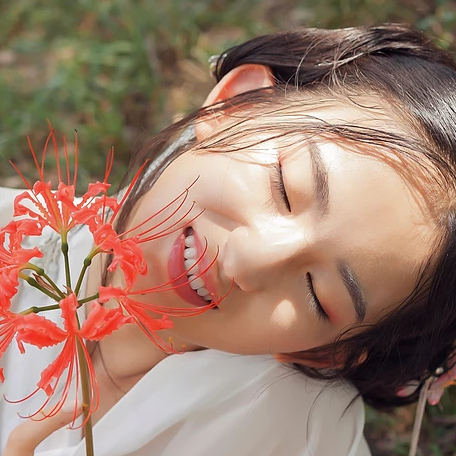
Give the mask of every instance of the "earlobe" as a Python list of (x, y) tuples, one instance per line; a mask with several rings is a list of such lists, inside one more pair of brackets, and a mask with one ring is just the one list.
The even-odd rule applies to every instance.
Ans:
[[(256, 64), (246, 64), (235, 68), (225, 75), (212, 90), (203, 105), (205, 107), (221, 102), (240, 94), (253, 90), (274, 86), (274, 77), (270, 68), (264, 65)], [(219, 123), (223, 121), (223, 112), (218, 112), (217, 114), (196, 123), (195, 127), (197, 138), (201, 140), (213, 131)]]

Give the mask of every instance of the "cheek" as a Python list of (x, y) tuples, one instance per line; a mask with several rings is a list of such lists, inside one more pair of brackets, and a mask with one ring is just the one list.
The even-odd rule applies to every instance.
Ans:
[(289, 331), (293, 329), (296, 324), (298, 319), (296, 310), (294, 306), (291, 301), (287, 300), (282, 300), (277, 306), (274, 310), (271, 316), (271, 324), (279, 330)]
[(321, 345), (332, 342), (337, 335), (337, 330), (325, 322), (321, 321), (307, 308), (305, 303), (297, 303), (295, 299), (281, 299), (273, 303), (264, 298), (259, 302), (247, 302), (241, 314), (236, 316), (239, 326), (247, 329), (251, 346), (256, 346), (258, 352), (273, 353), (286, 353), (306, 350)]
[(271, 154), (265, 154), (258, 151), (254, 153), (220, 152), (203, 152), (195, 154), (189, 153), (181, 157), (170, 165), (163, 177), (167, 182), (167, 187), (161, 186), (164, 191), (169, 192), (169, 189), (178, 185), (181, 190), (184, 185), (188, 185), (197, 180), (190, 190), (190, 197), (195, 200), (198, 205), (215, 212), (227, 215), (234, 214), (239, 211), (241, 206), (259, 209), (264, 205), (270, 195), (269, 170), (267, 166), (272, 163)]
[(305, 315), (289, 300), (283, 300), (277, 304), (269, 318), (269, 339), (271, 347), (273, 353), (283, 353), (304, 350), (315, 343), (316, 336), (310, 327), (311, 319), (310, 315)]

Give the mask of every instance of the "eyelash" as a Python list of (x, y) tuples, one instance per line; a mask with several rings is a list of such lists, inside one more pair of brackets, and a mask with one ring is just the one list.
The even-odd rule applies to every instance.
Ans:
[[(274, 171), (273, 176), (272, 183), (275, 188), (280, 194), (283, 201), (288, 211), (291, 212), (291, 207), (286, 191), (283, 179), (282, 168), (280, 162), (277, 162), (274, 166)], [(320, 319), (325, 320), (329, 320), (328, 316), (318, 299), (314, 290), (312, 280), (310, 273), (307, 273), (306, 276), (307, 284), (309, 292), (309, 297), (311, 301), (311, 304), (316, 311)]]
[(319, 318), (323, 320), (329, 320), (329, 318), (327, 314), (318, 299), (314, 290), (313, 285), (312, 278), (309, 272), (306, 275), (307, 285), (309, 290), (309, 294), (308, 295), (311, 301), (311, 306), (315, 309), (317, 313)]
[(286, 191), (283, 179), (282, 168), (280, 162), (277, 162), (274, 166), (273, 170), (274, 170), (273, 176), (272, 183), (274, 187), (279, 193), (288, 211), (291, 212), (291, 207)]

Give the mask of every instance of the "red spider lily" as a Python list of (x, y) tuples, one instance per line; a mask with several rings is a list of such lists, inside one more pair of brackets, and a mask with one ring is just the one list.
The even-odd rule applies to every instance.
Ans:
[(18, 276), (20, 271), (28, 267), (29, 261), (33, 258), (39, 258), (43, 256), (42, 252), (36, 247), (31, 249), (26, 249), (22, 248), (21, 244), (25, 233), (30, 232), (36, 235), (39, 231), (33, 223), (31, 224), (25, 219), (20, 221), (12, 221), (5, 227), (0, 230), (0, 309), (4, 309), (9, 308), (10, 299), (16, 294), (19, 283)]
[(35, 222), (30, 220), (24, 219), (19, 220), (13, 220), (0, 230), (0, 237), (2, 244), (5, 240), (7, 235), (9, 235), (9, 239), (8, 242), (11, 248), (17, 249), (21, 247), (21, 244), (24, 236), (36, 236), (41, 235), (42, 231), (39, 227), (37, 227)]
[[(25, 334), (32, 329), (35, 333), (32, 344), (40, 348), (60, 342), (56, 339), (52, 344), (52, 332), (48, 333), (48, 329), (53, 329), (57, 325), (43, 317), (33, 313), (25, 315), (12, 313), (7, 309), (0, 309), (0, 357), (3, 355), (8, 347), (15, 338), (19, 349), (21, 353), (25, 352), (23, 341), (21, 334)], [(3, 369), (0, 369), (0, 382), (4, 381)]]
[[(8, 311), (2, 311), (0, 308), (0, 357), (4, 354), (6, 350), (13, 340), (17, 332), (16, 325), (16, 315)], [(0, 383), (4, 382), (5, 380), (3, 368), (0, 368)], [(19, 346), (20, 350), (23, 347)]]
[[(59, 305), (61, 309), (65, 329), (61, 328), (51, 321), (34, 314), (19, 317), (19, 321), (15, 326), (16, 340), (21, 348), (25, 343), (41, 348), (64, 343), (62, 350), (58, 356), (42, 373), (36, 389), (27, 397), (15, 402), (19, 402), (29, 398), (41, 389), (45, 392), (48, 398), (41, 408), (31, 415), (33, 417), (42, 411), (48, 404), (51, 398), (55, 393), (61, 379), (66, 370), (66, 377), (60, 398), (46, 416), (53, 416), (62, 408), (69, 394), (73, 377), (76, 382), (76, 390), (79, 386), (80, 362), (86, 363), (89, 375), (89, 387), (90, 391), (89, 414), (94, 412), (98, 406), (98, 387), (90, 356), (84, 344), (84, 340), (98, 341), (124, 325), (133, 321), (132, 317), (124, 315), (120, 308), (112, 309), (105, 308), (96, 302), (92, 302), (92, 310), (80, 329), (76, 312), (78, 305), (77, 296), (73, 293), (60, 301)], [(14, 337), (9, 331), (8, 337)], [(83, 360), (79, 359), (82, 354)]]
[(134, 283), (138, 274), (145, 275), (147, 272), (147, 264), (143, 256), (142, 251), (138, 245), (139, 243), (137, 237), (122, 239), (108, 222), (100, 227), (93, 233), (96, 249), (102, 252), (110, 252), (113, 256), (112, 261), (108, 268), (111, 273), (118, 267), (123, 271), (128, 288)]
[(43, 256), (42, 252), (37, 248), (27, 249), (22, 248), (22, 241), (25, 234), (30, 235), (37, 235), (42, 234), (37, 230), (35, 225), (27, 220), (21, 220), (19, 221), (12, 221), (6, 226), (0, 230), (0, 271), (9, 271), (20, 268), (27, 263), (33, 258), (38, 258)]
[[(62, 235), (62, 241), (66, 243), (66, 235), (75, 225), (86, 224), (94, 236), (96, 248), (96, 253), (102, 252), (114, 254), (110, 270), (114, 270), (117, 266), (121, 268), (129, 285), (133, 283), (137, 274), (147, 274), (147, 266), (138, 247), (139, 240), (137, 236), (128, 238), (118, 235), (112, 227), (116, 215), (138, 178), (146, 163), (137, 172), (120, 203), (115, 198), (107, 196), (107, 191), (111, 185), (107, 183), (113, 162), (113, 150), (109, 150), (104, 180), (88, 186), (88, 190), (79, 200), (75, 198), (75, 188), (77, 176), (77, 134), (75, 144), (75, 168), (73, 180), (71, 183), (67, 146), (64, 136), (64, 142), (67, 184), (63, 182), (58, 149), (54, 133), (52, 129), (43, 148), (42, 158), (40, 164), (29, 139), (29, 145), (40, 179), (32, 187), (27, 181), (19, 170), (15, 168), (29, 190), (17, 196), (14, 203), (14, 215), (26, 217), (27, 229), (23, 231), (29, 236), (40, 235), (44, 227), (48, 226), (58, 233)], [(54, 152), (58, 168), (59, 183), (57, 191), (52, 191), (51, 183), (45, 181), (44, 166), (48, 144), (52, 138), (54, 146)], [(111, 211), (111, 216), (107, 219), (107, 211)]]
[[(67, 183), (63, 182), (58, 148), (54, 132), (50, 123), (51, 131), (47, 138), (40, 164), (29, 139), (30, 150), (40, 179), (32, 187), (13, 163), (12, 164), (29, 190), (17, 196), (14, 203), (14, 216), (27, 216), (36, 223), (37, 230), (48, 226), (58, 233), (64, 235), (78, 224), (86, 224), (93, 229), (104, 223), (104, 214), (108, 208), (115, 212), (119, 206), (115, 198), (107, 196), (107, 191), (110, 186), (107, 182), (113, 164), (113, 150), (109, 151), (104, 181), (89, 185), (87, 192), (78, 201), (75, 197), (75, 187), (77, 179), (77, 157), (78, 153), (77, 140), (77, 133), (75, 137), (75, 168), (73, 179), (71, 181), (67, 145), (64, 136), (64, 143)], [(45, 182), (44, 168), (47, 146), (52, 138), (58, 173), (59, 182), (57, 191), (52, 191), (51, 182)]]
[[(92, 231), (96, 248), (99, 252), (111, 253), (113, 257), (108, 269), (111, 273), (118, 267), (123, 271), (128, 290), (133, 285), (138, 274), (147, 275), (147, 264), (144, 259), (140, 244), (145, 242), (149, 242), (171, 234), (176, 231), (183, 230), (182, 222), (190, 213), (194, 207), (193, 203), (188, 210), (169, 226), (163, 227), (183, 206), (187, 199), (189, 188), (197, 181), (195, 180), (190, 186), (160, 210), (150, 216), (138, 225), (123, 233), (119, 234), (114, 230), (112, 225), (117, 212), (112, 213), (107, 222), (101, 225), (97, 225), (97, 229)], [(141, 227), (146, 224), (158, 215), (177, 203), (177, 207), (172, 210), (171, 214), (157, 224), (141, 232), (137, 233)], [(120, 208), (132, 187), (132, 185), (137, 179), (144, 166), (137, 173), (119, 205), (118, 209)], [(189, 224), (201, 214), (201, 212), (186, 222)], [(134, 236), (129, 236), (132, 232), (136, 233)], [(160, 228), (160, 230), (152, 234), (152, 232)]]
[[(62, 344), (61, 353), (42, 372), (35, 391), (18, 402), (26, 400), (42, 389), (48, 397), (42, 407), (31, 416), (36, 417), (50, 402), (59, 389), (59, 399), (46, 416), (53, 416), (62, 408), (75, 381), (77, 390), (83, 385), (85, 409), (84, 422), (81, 426), (87, 425), (85, 431), (90, 432), (90, 416), (98, 407), (98, 389), (94, 370), (84, 341), (98, 341), (128, 323), (135, 323), (162, 350), (175, 353), (174, 349), (163, 342), (157, 334), (158, 331), (172, 328), (173, 324), (169, 317), (183, 317), (197, 315), (216, 306), (226, 295), (204, 306), (189, 308), (171, 308), (138, 301), (135, 296), (168, 291), (189, 284), (181, 282), (187, 271), (166, 283), (144, 290), (134, 290), (138, 274), (147, 275), (147, 265), (141, 248), (141, 244), (181, 231), (201, 214), (191, 217), (195, 202), (184, 209), (192, 184), (159, 211), (122, 233), (117, 233), (113, 227), (120, 210), (140, 177), (147, 161), (137, 172), (119, 202), (106, 194), (110, 186), (107, 182), (113, 163), (113, 150), (109, 151), (103, 182), (89, 184), (87, 192), (80, 198), (75, 198), (78, 145), (75, 135), (75, 170), (71, 179), (67, 146), (64, 138), (66, 173), (62, 173), (54, 131), (52, 126), (39, 161), (29, 141), (30, 149), (40, 179), (31, 186), (17, 168), (13, 165), (29, 189), (15, 198), (13, 215), (24, 217), (19, 221), (12, 222), (0, 232), (0, 358), (15, 339), (23, 353), (25, 343), (41, 348)], [(42, 269), (30, 262), (43, 255), (39, 248), (25, 250), (21, 245), (25, 236), (40, 236), (46, 227), (60, 234), (65, 265), (66, 285), (61, 289)], [(100, 253), (110, 254), (109, 273), (119, 269), (123, 276), (125, 287), (100, 287), (98, 295), (78, 299), (86, 272), (94, 257)], [(76, 225), (86, 225), (93, 237), (94, 247), (84, 261), (75, 287), (73, 289), (69, 264), (67, 235)], [(20, 277), (51, 298), (55, 304), (36, 309), (32, 307), (21, 314), (10, 313), (11, 300), (18, 288)], [(44, 170), (47, 147), (52, 139), (59, 180), (56, 191), (45, 179)], [(64, 323), (62, 328), (55, 323), (34, 313), (60, 308)], [(80, 328), (76, 310), (87, 302), (92, 302), (90, 315)], [(112, 299), (119, 305), (112, 309), (100, 305)], [(215, 262), (217, 256), (200, 274), (204, 274)], [(31, 277), (22, 272), (25, 268), (34, 271)], [(160, 214), (164, 214), (155, 225), (152, 220)], [(197, 262), (201, 261), (207, 250), (207, 245)], [(4, 381), (4, 374), (0, 369), (0, 381)], [(151, 313), (159, 314), (162, 318), (154, 318)], [(75, 403), (75, 416), (79, 405)]]
[(0, 271), (0, 311), (3, 310), (9, 309), (11, 299), (17, 292), (19, 285), (19, 281), (18, 276), (15, 271), (10, 272), (6, 272)]

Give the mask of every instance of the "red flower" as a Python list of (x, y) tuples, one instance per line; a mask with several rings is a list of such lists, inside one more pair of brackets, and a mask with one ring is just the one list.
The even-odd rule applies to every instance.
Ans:
[[(181, 222), (188, 216), (194, 207), (194, 202), (188, 210), (175, 221), (164, 228), (163, 227), (173, 216), (177, 214), (187, 200), (189, 189), (186, 189), (169, 203), (157, 212), (151, 215), (138, 225), (123, 233), (119, 234), (114, 230), (113, 225), (114, 219), (117, 213), (113, 213), (108, 221), (92, 232), (94, 237), (95, 244), (100, 251), (109, 253), (114, 255), (107, 271), (113, 272), (118, 266), (122, 271), (126, 280), (127, 290), (131, 288), (136, 280), (138, 274), (147, 275), (147, 264), (145, 260), (139, 244), (152, 241), (168, 235), (176, 231), (182, 230)], [(157, 224), (142, 231), (139, 230), (158, 215), (177, 203), (177, 205), (168, 216)], [(144, 164), (136, 174), (118, 206), (118, 210), (122, 205), (140, 174), (145, 165)], [(203, 212), (201, 212), (186, 222), (188, 224), (197, 218)], [(132, 231), (137, 234), (131, 236)], [(194, 185), (195, 181), (189, 186)]]
[[(14, 216), (29, 216), (29, 223), (34, 223), (37, 232), (47, 225), (58, 233), (65, 235), (75, 226), (79, 224), (87, 224), (93, 230), (103, 224), (106, 210), (117, 211), (118, 205), (116, 198), (107, 196), (107, 191), (110, 186), (107, 182), (112, 166), (113, 156), (113, 150), (109, 152), (104, 181), (89, 185), (87, 192), (79, 200), (75, 198), (75, 188), (77, 177), (77, 134), (75, 142), (75, 169), (72, 181), (70, 175), (67, 146), (64, 138), (66, 173), (66, 182), (63, 181), (58, 148), (54, 133), (50, 124), (51, 130), (43, 150), (41, 163), (39, 163), (29, 139), (29, 146), (40, 178), (32, 187), (13, 163), (12, 164), (25, 183), (29, 190), (22, 193), (16, 197), (14, 204)], [(51, 182), (45, 182), (44, 165), (48, 143), (52, 139), (54, 146), (54, 152), (56, 159), (59, 182), (57, 191), (52, 191)], [(33, 235), (29, 230), (28, 235)]]
[[(13, 340), (15, 335), (17, 331), (16, 326), (16, 315), (9, 312), (2, 312), (0, 308), (0, 358), (4, 354), (6, 350)], [(3, 368), (0, 368), (0, 383), (4, 382), (5, 378), (4, 375)]]
[[(11, 300), (16, 293), (19, 285), (19, 272), (27, 267), (31, 258), (38, 258), (43, 256), (42, 252), (37, 248), (27, 249), (22, 248), (22, 242), (25, 234), (30, 233), (38, 235), (42, 232), (34, 223), (30, 223), (27, 219), (26, 220), (12, 221), (6, 226), (0, 230), (0, 359), (16, 335), (19, 327), (24, 321), (29, 322), (32, 315), (18, 315), (10, 312)], [(4, 381), (4, 374), (3, 369), (0, 369), (0, 382)], [(17, 340), (20, 351), (24, 352), (23, 345)]]
[(0, 310), (6, 310), (10, 308), (10, 304), (12, 297), (16, 294), (18, 289), (19, 283), (18, 277), (14, 271), (10, 273), (0, 271)]
[[(112, 299), (116, 300), (124, 312), (132, 316), (140, 328), (154, 344), (164, 351), (176, 353), (172, 347), (163, 342), (157, 334), (157, 331), (172, 328), (172, 321), (167, 317), (186, 317), (195, 316), (215, 307), (224, 299), (231, 290), (231, 287), (223, 297), (213, 297), (213, 301), (205, 306), (190, 308), (185, 307), (179, 308), (153, 305), (153, 303), (147, 303), (133, 299), (132, 296), (142, 296), (169, 291), (182, 286), (188, 286), (188, 281), (178, 285), (174, 284), (184, 276), (187, 276), (188, 271), (184, 271), (180, 276), (176, 277), (168, 282), (148, 289), (138, 290), (132, 291), (131, 287), (127, 285), (125, 288), (121, 288), (110, 286), (99, 286), (98, 301), (104, 303)], [(217, 254), (214, 259), (197, 275), (200, 276), (207, 272), (217, 259)], [(207, 244), (196, 263), (200, 263), (207, 251)], [(151, 316), (150, 312), (156, 313), (162, 315), (162, 319), (157, 319)]]
[(134, 237), (123, 239), (122, 240), (110, 224), (106, 223), (94, 232), (94, 238), (95, 244), (101, 252), (107, 252), (112, 254), (113, 258), (108, 268), (111, 273), (118, 267), (122, 270), (128, 287), (131, 287), (135, 281), (138, 274), (144, 275), (147, 274), (147, 265), (140, 247), (138, 238)]
[(0, 230), (0, 271), (10, 271), (21, 267), (30, 261), (34, 257), (38, 258), (43, 256), (42, 252), (37, 248), (27, 249), (22, 248), (22, 241), (25, 234), (30, 235), (37, 235), (41, 234), (32, 223), (31, 225), (28, 220), (21, 220), (17, 221), (12, 221), (6, 226)]
[[(22, 342), (27, 341), (27, 336), (23, 337), (32, 327), (34, 332), (33, 345), (40, 348), (60, 342), (52, 338), (53, 332), (57, 326), (53, 322), (33, 313), (25, 315), (16, 314), (4, 309), (0, 309), (0, 359), (15, 337), (19, 349), (22, 354), (26, 351)], [(4, 381), (4, 376), (2, 371), (1, 376), (2, 381)]]
[(42, 252), (38, 248), (26, 249), (22, 248), (21, 244), (25, 233), (30, 232), (37, 233), (36, 226), (29, 224), (27, 220), (13, 221), (0, 230), (0, 309), (9, 309), (9, 303), (11, 298), (16, 294), (19, 283), (18, 279), (19, 273), (22, 269), (26, 268), (29, 262), (33, 258), (39, 258), (43, 256)]
[[(173, 327), (170, 316), (179, 317), (196, 315), (216, 306), (223, 297), (199, 308), (171, 308), (138, 301), (135, 296), (168, 291), (185, 284), (174, 285), (185, 274), (162, 285), (143, 290), (132, 291), (138, 274), (147, 274), (147, 265), (140, 244), (166, 236), (189, 225), (201, 212), (190, 218), (195, 202), (180, 212), (188, 198), (189, 188), (156, 213), (149, 216), (138, 225), (122, 233), (117, 233), (113, 226), (119, 212), (142, 173), (147, 162), (139, 169), (119, 202), (106, 194), (110, 186), (107, 182), (113, 163), (113, 150), (109, 151), (103, 182), (91, 183), (82, 198), (74, 197), (77, 178), (77, 134), (75, 138), (75, 170), (71, 179), (66, 141), (64, 136), (65, 170), (61, 170), (58, 148), (52, 126), (39, 163), (29, 139), (30, 150), (40, 179), (32, 187), (13, 164), (29, 190), (16, 197), (14, 204), (14, 216), (22, 216), (21, 220), (12, 222), (0, 231), (0, 359), (14, 339), (23, 353), (25, 343), (41, 348), (62, 344), (61, 353), (43, 371), (34, 391), (26, 399), (42, 389), (48, 397), (42, 407), (31, 416), (35, 416), (47, 406), (59, 387), (60, 397), (48, 415), (55, 415), (65, 403), (74, 378), (77, 391), (83, 381), (88, 388), (84, 388), (84, 402), (88, 404), (83, 426), (98, 406), (98, 389), (93, 366), (84, 341), (97, 341), (128, 323), (135, 323), (162, 350), (175, 353), (174, 349), (163, 342), (156, 332)], [(60, 234), (66, 281), (66, 285), (62, 290), (44, 270), (29, 262), (34, 258), (44, 256), (38, 248), (24, 249), (21, 244), (25, 236), (40, 236), (46, 226)], [(112, 259), (108, 269), (109, 273), (119, 269), (122, 273), (126, 284), (125, 288), (100, 287), (97, 295), (78, 300), (85, 275), (94, 256), (102, 252), (110, 254)], [(73, 289), (70, 268), (67, 234), (77, 225), (86, 225), (93, 236), (94, 247), (81, 266), (81, 271)], [(11, 299), (17, 291), (20, 277), (58, 303), (38, 309), (31, 308), (20, 314), (10, 312)], [(53, 141), (58, 177), (57, 189), (44, 179), (44, 166), (48, 143)], [(63, 329), (52, 321), (34, 313), (57, 308), (62, 311)], [(76, 309), (92, 299), (90, 314), (80, 328)], [(118, 307), (111, 309), (100, 305), (112, 299), (118, 302)], [(153, 226), (152, 219), (167, 210), (168, 214)], [(25, 276), (24, 269), (34, 270), (33, 276)], [(0, 369), (0, 382), (4, 379), (4, 371)], [(151, 312), (160, 314), (161, 318), (152, 317)], [(214, 259), (201, 274), (212, 266)], [(206, 254), (206, 248), (198, 261)]]
[[(112, 309), (106, 309), (96, 302), (92, 302), (92, 310), (80, 329), (76, 311), (78, 307), (77, 297), (73, 293), (59, 302), (64, 322), (64, 329), (60, 328), (53, 322), (35, 314), (31, 314), (19, 317), (14, 329), (10, 329), (7, 335), (10, 343), (16, 332), (16, 340), (23, 351), (23, 344), (29, 344), (41, 348), (55, 345), (64, 342), (62, 350), (56, 359), (42, 372), (41, 377), (37, 384), (38, 388), (23, 400), (27, 399), (41, 389), (45, 392), (48, 398), (41, 408), (31, 416), (38, 414), (48, 404), (50, 399), (54, 394), (61, 379), (66, 371), (66, 377), (60, 398), (47, 416), (53, 416), (61, 409), (69, 393), (72, 381), (75, 377), (79, 389), (79, 378), (80, 362), (86, 363), (89, 375), (90, 399), (89, 414), (93, 413), (98, 407), (98, 387), (90, 357), (83, 340), (97, 341), (110, 334), (125, 324), (132, 322), (133, 318), (123, 314), (120, 308)], [(79, 359), (82, 354), (83, 359)]]

